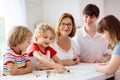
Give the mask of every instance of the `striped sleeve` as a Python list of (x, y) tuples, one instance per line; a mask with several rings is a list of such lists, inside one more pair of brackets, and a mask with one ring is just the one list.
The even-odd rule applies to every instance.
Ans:
[(4, 64), (11, 63), (15, 63), (14, 58), (14, 56), (9, 53), (6, 53), (4, 56)]

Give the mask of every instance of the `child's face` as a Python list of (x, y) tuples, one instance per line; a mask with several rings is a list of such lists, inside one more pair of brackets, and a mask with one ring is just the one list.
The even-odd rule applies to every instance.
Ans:
[(60, 26), (60, 34), (63, 36), (67, 36), (71, 33), (72, 29), (73, 26), (71, 25), (73, 25), (71, 19), (69, 18), (64, 18), (61, 23)]
[(18, 46), (21, 51), (25, 51), (31, 42), (31, 38), (27, 38), (22, 44), (17, 45), (17, 48)]
[(96, 23), (97, 17), (95, 16), (90, 16), (85, 14), (83, 15), (83, 19), (85, 23), (85, 24), (89, 26), (97, 24)]
[(45, 47), (49, 46), (50, 43), (53, 42), (54, 38), (54, 34), (49, 30), (45, 31), (37, 40), (37, 43), (41, 46), (47, 48)]
[(110, 44), (109, 32), (108, 31), (104, 31), (102, 34), (102, 38), (104, 38), (108, 44), (109, 42)]

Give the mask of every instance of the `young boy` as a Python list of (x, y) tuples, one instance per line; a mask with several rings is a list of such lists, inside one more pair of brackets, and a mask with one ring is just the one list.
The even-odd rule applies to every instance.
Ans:
[(110, 55), (108, 53), (112, 52), (107, 48), (107, 44), (106, 44), (104, 39), (102, 39), (100, 34), (98, 33), (97, 32), (96, 27), (97, 29), (96, 22), (99, 16), (99, 9), (96, 5), (92, 4), (88, 4), (88, 6), (87, 4), (83, 11), (83, 16), (85, 24), (86, 25), (82, 28), (77, 30), (76, 34), (74, 38), (74, 40), (76, 44), (77, 48), (76, 48), (78, 52), (76, 53), (80, 53), (80, 56), (81, 62), (93, 63), (98, 62), (105, 62), (109, 60), (110, 59)]
[(8, 43), (7, 41), (8, 45), (8, 48), (5, 54), (4, 55), (3, 70), (3, 75), (19, 75), (32, 72), (33, 68), (32, 70), (32, 65), (29, 59), (27, 59), (27, 56), (25, 52), (26, 49), (30, 43), (31, 37), (32, 37), (32, 33), (27, 27), (21, 26), (17, 26), (13, 28), (12, 28), (9, 34), (8, 39)]
[[(40, 26), (39, 24), (35, 30), (34, 38), (34, 42), (28, 47), (27, 52), (29, 53), (29, 57), (31, 60), (33, 64), (35, 69), (38, 70), (42, 70), (40, 69), (44, 70), (53, 68), (54, 69), (58, 71), (56, 72), (62, 73), (66, 70), (63, 65), (62, 61), (57, 57), (56, 52), (53, 48), (48, 45), (52, 42), (53, 42), (53, 41), (55, 37), (55, 33), (51, 26), (47, 24), (41, 24)], [(52, 59), (54, 61), (49, 61)]]

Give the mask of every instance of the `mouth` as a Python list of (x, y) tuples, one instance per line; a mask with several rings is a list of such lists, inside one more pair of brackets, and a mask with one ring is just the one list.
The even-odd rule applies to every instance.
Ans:
[(49, 43), (45, 43), (45, 45), (49, 45)]

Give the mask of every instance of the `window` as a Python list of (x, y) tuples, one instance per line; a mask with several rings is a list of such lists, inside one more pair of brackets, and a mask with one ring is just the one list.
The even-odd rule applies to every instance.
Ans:
[(3, 54), (5, 50), (6, 44), (7, 35), (9, 31), (13, 26), (18, 25), (26, 25), (26, 17), (25, 4), (25, 0), (0, 0), (0, 60), (2, 58), (2, 54)]
[(5, 31), (4, 27), (5, 29), (4, 19), (5, 21), (4, 16), (4, 0), (0, 0), (0, 12), (1, 10), (0, 15), (0, 60), (2, 57), (3, 52), (4, 53), (5, 39)]
[(5, 45), (5, 35), (4, 22), (4, 17), (2, 16), (0, 16), (0, 60), (4, 51)]

